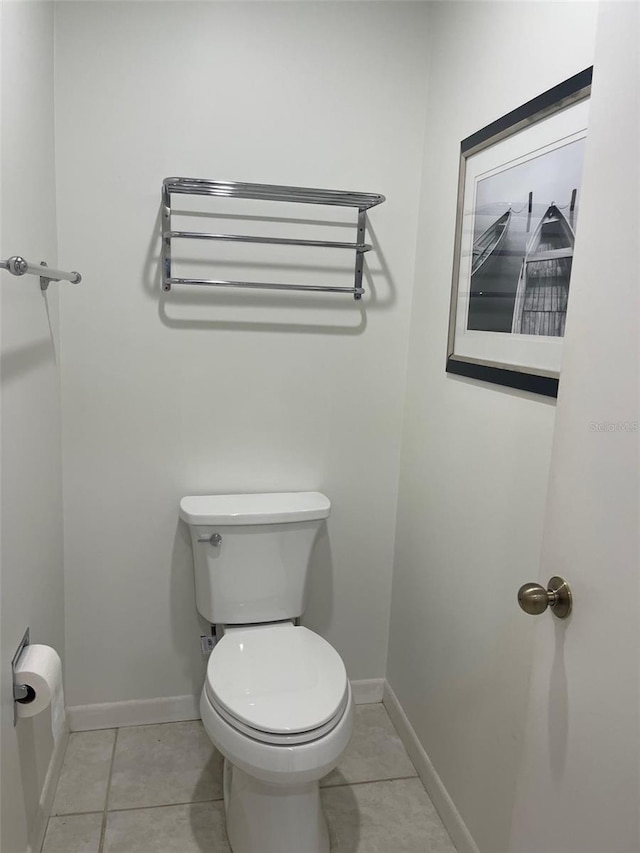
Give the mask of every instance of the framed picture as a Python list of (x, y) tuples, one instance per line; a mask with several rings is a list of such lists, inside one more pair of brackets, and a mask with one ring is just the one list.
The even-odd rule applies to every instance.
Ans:
[(587, 129), (592, 71), (591, 67), (546, 92), (462, 141), (447, 362), (448, 372), (555, 397), (557, 393), (575, 237), (581, 197), (581, 179)]

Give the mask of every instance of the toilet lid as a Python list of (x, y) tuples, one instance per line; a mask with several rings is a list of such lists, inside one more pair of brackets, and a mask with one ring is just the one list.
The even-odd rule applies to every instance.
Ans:
[(280, 625), (232, 630), (224, 635), (212, 652), (207, 669), (207, 689), (211, 698), (236, 719), (256, 730), (284, 735), (316, 729), (333, 719), (344, 704), (347, 693), (347, 679), (344, 665), (338, 653), (320, 636), (302, 626)]

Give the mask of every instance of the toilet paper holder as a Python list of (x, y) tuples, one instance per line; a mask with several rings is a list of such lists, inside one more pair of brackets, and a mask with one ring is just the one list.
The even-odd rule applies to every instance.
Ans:
[(30, 644), (30, 629), (27, 628), (14, 655), (11, 663), (13, 687), (14, 713), (14, 727), (16, 726), (18, 717), (17, 714), (17, 703), (24, 704), (28, 704), (34, 700), (35, 696), (35, 692), (30, 686), (19, 683), (16, 683), (15, 671), (15, 667), (25, 647)]

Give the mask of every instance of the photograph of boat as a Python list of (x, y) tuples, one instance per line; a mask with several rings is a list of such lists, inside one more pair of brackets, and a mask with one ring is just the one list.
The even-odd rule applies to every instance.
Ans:
[(560, 209), (553, 202), (545, 212), (528, 242), (519, 277), (513, 315), (512, 332), (518, 334), (560, 337), (564, 335), (568, 295), (575, 238), (573, 229)]
[(468, 296), (466, 326), (467, 330), (516, 335), (563, 337), (575, 231), (580, 201), (579, 191), (584, 151), (584, 139), (580, 139), (481, 177), (475, 185), (473, 211), (473, 235), (469, 251)]
[(569, 299), (576, 231), (582, 199), (582, 175), (588, 127), (592, 68), (588, 68), (461, 140), (446, 372), (549, 396), (557, 396)]
[(505, 238), (509, 225), (511, 217), (511, 207), (506, 212), (496, 219), (473, 243), (471, 276), (474, 275), (491, 255), (495, 251), (499, 248)]

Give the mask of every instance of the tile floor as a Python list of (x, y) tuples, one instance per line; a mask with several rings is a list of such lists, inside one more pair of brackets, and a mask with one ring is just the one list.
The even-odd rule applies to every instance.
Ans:
[[(194, 721), (75, 733), (71, 735), (48, 826), (42, 853), (231, 853), (225, 831), (221, 778), (223, 760), (211, 744), (200, 722)], [(349, 748), (338, 767), (322, 780), (322, 799), (330, 830), (332, 853), (456, 853), (382, 704), (357, 706), (355, 732)]]

